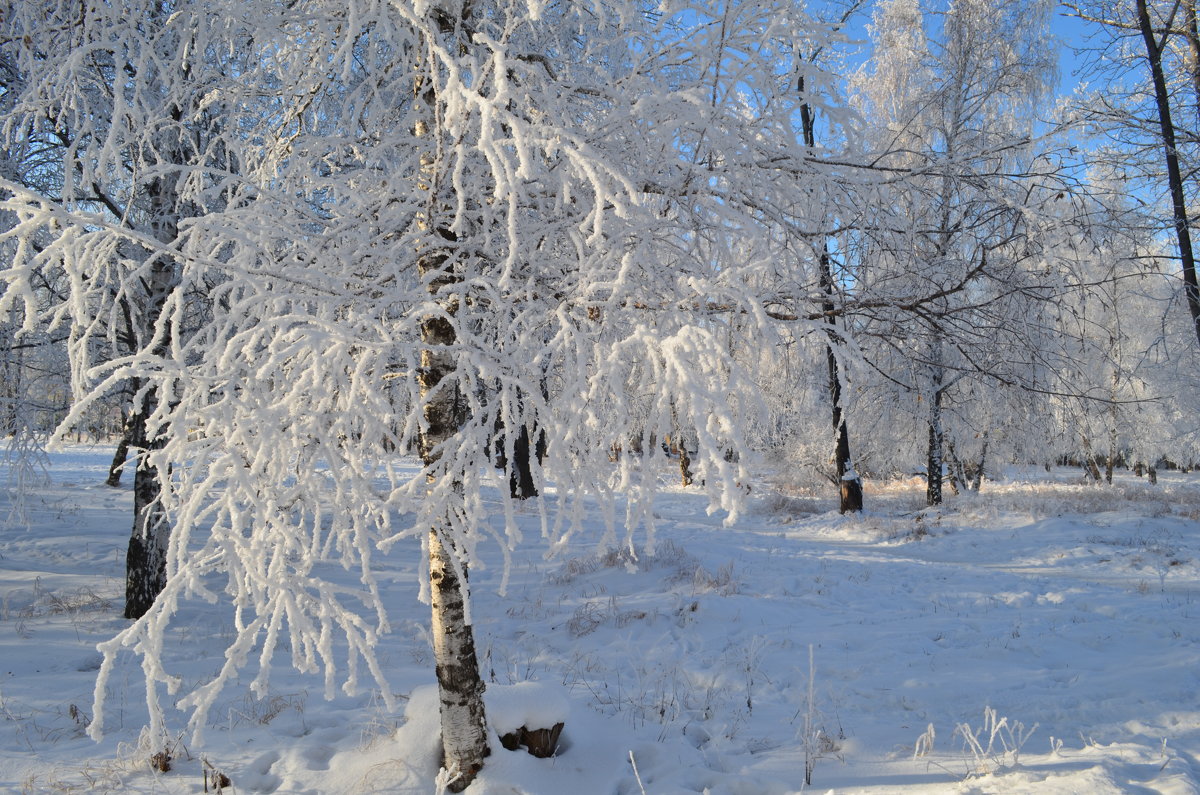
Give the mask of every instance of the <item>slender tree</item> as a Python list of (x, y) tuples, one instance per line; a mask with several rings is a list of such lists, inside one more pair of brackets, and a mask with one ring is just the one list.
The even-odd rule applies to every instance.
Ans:
[[(1119, 156), (1129, 174), (1139, 174), (1141, 187), (1150, 186), (1152, 194), (1165, 189), (1167, 224), (1178, 254), (1183, 296), (1200, 343), (1200, 285), (1197, 280), (1190, 208), (1194, 192), (1193, 165), (1198, 141), (1195, 127), (1180, 123), (1190, 105), (1195, 115), (1193, 122), (1200, 122), (1200, 41), (1194, 0), (1159, 2), (1152, 0), (1097, 0), (1065, 4), (1072, 14), (1092, 23), (1102, 35), (1101, 49), (1095, 50), (1089, 66), (1110, 88), (1088, 97), (1081, 112), (1116, 143), (1102, 155), (1107, 161)], [(1153, 151), (1160, 160), (1154, 165), (1148, 157)], [(1125, 79), (1132, 77), (1132, 85), (1125, 85)]]
[[(834, 443), (834, 475), (839, 491), (839, 512), (844, 513), (861, 511), (863, 507), (862, 481), (854, 467), (851, 454), (850, 435), (843, 395), (843, 371), (838, 359), (838, 348), (842, 342), (836, 314), (838, 290), (828, 241), (823, 241), (817, 253), (819, 287), (822, 295), (821, 310), (824, 315), (828, 333), (825, 356)], [(816, 148), (816, 125), (815, 110), (807, 95), (805, 70), (797, 78), (797, 90), (801, 98), (800, 113), (801, 132), (804, 145), (811, 150)], [(799, 62), (802, 68), (819, 62), (825, 51), (825, 47), (817, 47)], [(858, 10), (862, 3), (854, 2), (842, 11), (839, 22), (833, 28), (840, 29)]]
[[(924, 418), (926, 499), (931, 506), (941, 502), (946, 455), (946, 414), (951, 396), (967, 375), (980, 370), (975, 344), (995, 344), (979, 332), (1003, 326), (981, 320), (982, 296), (1007, 294), (992, 288), (1016, 276), (1015, 264), (1029, 257), (1022, 192), (1015, 176), (1028, 171), (1032, 108), (1054, 70), (1046, 55), (1045, 4), (1029, 2), (959, 3), (934, 11), (912, 0), (895, 0), (880, 5), (874, 24), (875, 53), (859, 80), (860, 107), (877, 121), (869, 132), (881, 163), (903, 175), (884, 204), (900, 210), (873, 240), (873, 261), (864, 274), (870, 289), (911, 297), (893, 299), (898, 309), (879, 328), (877, 337), (902, 358), (894, 381), (917, 393)], [(920, 290), (929, 296), (915, 312), (901, 308)], [(928, 30), (932, 16), (941, 22), (932, 35)]]

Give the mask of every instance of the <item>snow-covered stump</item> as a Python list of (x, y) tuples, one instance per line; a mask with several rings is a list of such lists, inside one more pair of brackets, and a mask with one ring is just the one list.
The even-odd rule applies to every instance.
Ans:
[(556, 755), (559, 749), (559, 740), (568, 716), (569, 702), (560, 688), (537, 682), (525, 682), (509, 686), (491, 686), (486, 693), (487, 713), (492, 726), (504, 748), (514, 752), (523, 747), (534, 757), (547, 758)]
[(559, 722), (548, 728), (530, 730), (527, 726), (523, 726), (516, 730), (500, 736), (500, 742), (505, 749), (513, 751), (517, 750), (522, 746), (526, 747), (529, 754), (538, 758), (548, 758), (554, 755), (557, 750), (559, 738), (564, 727), (564, 722)]

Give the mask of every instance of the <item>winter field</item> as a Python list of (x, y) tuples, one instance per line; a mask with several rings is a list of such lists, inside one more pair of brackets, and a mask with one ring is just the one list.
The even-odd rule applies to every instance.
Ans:
[[(476, 632), (493, 723), (567, 713), (557, 756), (541, 760), (492, 744), (492, 755), (469, 793), (668, 795), (672, 793), (1196, 793), (1200, 784), (1200, 476), (1165, 472), (1156, 488), (1124, 472), (1113, 487), (1081, 485), (1078, 470), (1012, 472), (977, 496), (956, 496), (940, 509), (924, 509), (921, 483), (867, 484), (868, 514), (839, 517), (831, 496), (795, 493), (763, 475), (736, 527), (724, 527), (697, 492), (666, 486), (659, 499), (656, 555), (596, 551), (594, 538), (579, 538), (569, 553), (547, 561), (535, 539), (516, 551), (507, 596), (497, 596), (501, 563), (472, 571)], [(243, 682), (225, 692), (200, 745), (182, 732), (185, 715), (173, 714), (181, 733), (160, 741), (141, 732), (147, 716), (139, 660), (123, 656), (109, 682), (105, 738), (98, 743), (86, 736), (99, 657), (95, 647), (126, 624), (120, 615), (132, 493), (103, 486), (110, 448), (70, 447), (52, 455), (49, 478), (20, 499), (5, 490), (0, 569), (0, 791), (9, 792), (193, 793), (224, 783), (235, 793), (432, 793), (437, 769), (437, 722), (426, 607), (417, 600), (418, 542), (380, 559), (395, 627), (380, 655), (403, 710), (392, 714), (369, 688), (325, 700), (323, 681), (292, 672), (287, 654), (276, 659), (267, 698), (255, 699)], [(169, 663), (187, 690), (215, 675), (232, 632), (229, 606), (192, 604), (174, 625)], [(538, 519), (530, 513), (526, 538), (538, 538)]]

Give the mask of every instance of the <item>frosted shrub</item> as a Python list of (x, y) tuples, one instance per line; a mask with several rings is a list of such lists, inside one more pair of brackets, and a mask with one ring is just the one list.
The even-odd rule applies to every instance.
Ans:
[(985, 706), (982, 724), (974, 729), (967, 723), (960, 723), (955, 727), (954, 738), (961, 740), (964, 756), (970, 766), (968, 777), (986, 775), (1003, 768), (1018, 766), (1021, 748), (1038, 727), (1037, 723), (1027, 728), (1021, 721), (1011, 721), (1006, 717), (999, 716), (997, 710)]

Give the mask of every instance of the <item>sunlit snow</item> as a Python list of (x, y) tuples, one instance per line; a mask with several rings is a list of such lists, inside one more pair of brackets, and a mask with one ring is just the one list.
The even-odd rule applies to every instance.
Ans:
[[(1077, 469), (1013, 471), (977, 496), (952, 497), (941, 510), (923, 508), (923, 483), (867, 484), (868, 514), (840, 517), (829, 494), (800, 493), (763, 472), (738, 523), (726, 528), (700, 491), (667, 487), (656, 503), (658, 549), (654, 556), (594, 549), (601, 521), (551, 561), (534, 541), (515, 553), (507, 596), (498, 597), (499, 551), (482, 547), (498, 564), (472, 573), (477, 637), (494, 729), (566, 718), (557, 756), (547, 760), (504, 750), (494, 735), (488, 764), (468, 792), (546, 795), (716, 793), (1099, 793), (1200, 791), (1200, 642), (1200, 476), (1163, 472), (1156, 488), (1124, 472), (1113, 487), (1082, 485)], [(226, 690), (210, 714), (203, 747), (183, 735), (184, 714), (169, 712), (173, 733), (162, 739), (141, 732), (147, 718), (139, 661), (123, 655), (108, 683), (107, 736), (98, 744), (87, 738), (100, 643), (122, 629), (123, 569), (131, 494), (102, 486), (111, 449), (76, 447), (52, 455), (51, 483), (31, 490), (22, 506), (27, 522), (6, 525), (0, 552), (0, 789), (6, 792), (194, 793), (223, 774), (237, 793), (432, 793), (438, 766), (438, 721), (425, 607), (417, 601), (418, 540), (403, 541), (377, 562), (394, 629), (378, 649), (400, 709), (390, 713), (370, 688), (324, 700), (322, 680), (293, 672), (286, 649), (278, 653), (266, 697), (255, 698), (244, 680)], [(188, 602), (167, 636), (166, 663), (186, 692), (215, 675), (232, 632), (227, 606)], [(532, 512), (517, 517), (535, 539), (539, 520)], [(153, 770), (151, 759), (164, 750), (170, 769)], [(14, 495), (6, 492), (0, 514), (9, 515)]]

